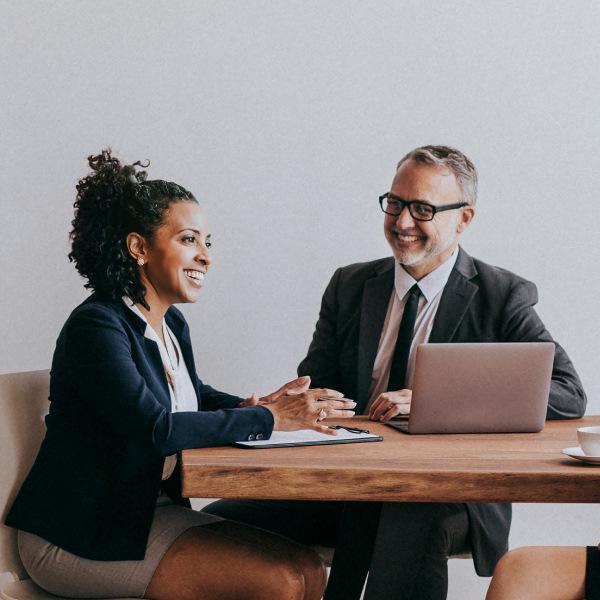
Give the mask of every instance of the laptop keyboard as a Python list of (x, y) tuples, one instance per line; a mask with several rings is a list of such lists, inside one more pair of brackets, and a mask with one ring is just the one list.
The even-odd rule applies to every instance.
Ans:
[(395, 429), (404, 433), (408, 433), (408, 420), (406, 419), (407, 420), (397, 421), (390, 421), (385, 424)]

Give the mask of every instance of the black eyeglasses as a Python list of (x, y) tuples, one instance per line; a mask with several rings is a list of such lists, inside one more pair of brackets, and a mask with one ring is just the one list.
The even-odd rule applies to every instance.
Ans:
[(439, 206), (420, 201), (407, 201), (395, 196), (389, 192), (379, 197), (379, 201), (382, 211), (387, 214), (398, 217), (407, 206), (413, 219), (420, 221), (430, 221), (434, 218), (435, 214), (439, 212), (461, 208), (468, 205), (468, 203), (457, 203)]

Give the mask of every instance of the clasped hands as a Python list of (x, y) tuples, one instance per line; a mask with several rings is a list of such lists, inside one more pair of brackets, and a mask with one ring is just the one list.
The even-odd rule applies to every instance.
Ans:
[(340, 392), (329, 389), (309, 389), (310, 383), (310, 377), (304, 376), (289, 382), (271, 394), (260, 398), (256, 393), (242, 402), (239, 406), (244, 407), (262, 405), (273, 413), (275, 430), (291, 431), (303, 429), (310, 429), (330, 435), (337, 435), (336, 431), (320, 424), (321, 420), (329, 417), (342, 418), (349, 418), (355, 415), (352, 409), (357, 405), (354, 401), (344, 398)]

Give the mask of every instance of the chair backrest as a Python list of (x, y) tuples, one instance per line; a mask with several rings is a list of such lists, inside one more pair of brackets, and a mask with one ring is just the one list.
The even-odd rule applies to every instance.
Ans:
[(13, 572), (19, 579), (27, 575), (18, 556), (16, 530), (5, 525), (4, 521), (10, 507), (22, 483), (29, 471), (34, 461), (45, 433), (44, 418), (48, 411), (49, 379), (49, 370), (25, 372), (0, 375), (0, 560), (0, 572)]

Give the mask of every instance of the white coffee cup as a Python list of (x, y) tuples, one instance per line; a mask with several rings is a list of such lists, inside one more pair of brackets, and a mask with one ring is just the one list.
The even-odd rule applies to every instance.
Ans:
[(583, 453), (589, 456), (600, 456), (600, 426), (591, 426), (589, 427), (582, 427), (577, 430), (578, 441)]

